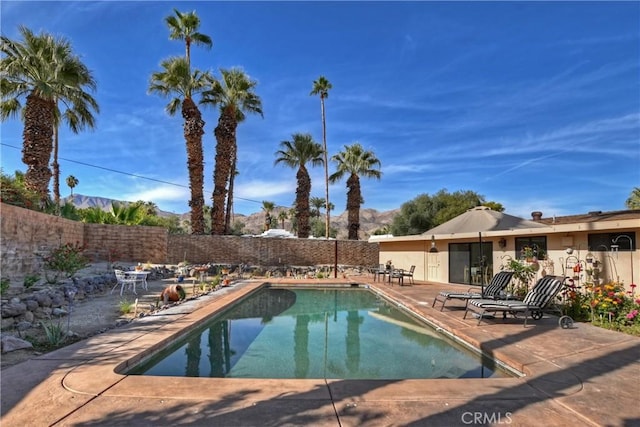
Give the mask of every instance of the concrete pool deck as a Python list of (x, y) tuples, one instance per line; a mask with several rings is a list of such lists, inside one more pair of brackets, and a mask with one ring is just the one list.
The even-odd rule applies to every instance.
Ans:
[(172, 308), (3, 370), (1, 374), (1, 426), (88, 425), (168, 426), (184, 424), (210, 426), (283, 426), (287, 425), (322, 426), (423, 426), (493, 425), (548, 426), (584, 425), (621, 426), (640, 425), (640, 338), (577, 323), (573, 329), (560, 329), (554, 316), (531, 322), (524, 328), (522, 319), (486, 320), (479, 327), (475, 318), (462, 319), (464, 312), (453, 302), (442, 311), (431, 308), (432, 300), (441, 289), (465, 289), (469, 286), (419, 283), (411, 286), (390, 286), (362, 276), (344, 280), (269, 280), (270, 283), (369, 283), (374, 290), (411, 309), (445, 331), (480, 348), (486, 353), (526, 373), (522, 378), (415, 380), (283, 380), (188, 378), (130, 376), (116, 373), (139, 360), (177, 332), (194, 326), (214, 312), (261, 285), (265, 281), (247, 281)]

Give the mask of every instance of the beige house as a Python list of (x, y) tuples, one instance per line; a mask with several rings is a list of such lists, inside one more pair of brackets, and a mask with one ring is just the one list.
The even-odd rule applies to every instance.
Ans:
[(525, 248), (531, 248), (538, 261), (538, 277), (546, 274), (572, 276), (578, 285), (588, 282), (603, 283), (613, 280), (622, 282), (629, 291), (632, 283), (640, 284), (640, 255), (637, 249), (637, 237), (640, 230), (640, 210), (630, 210), (606, 212), (592, 212), (582, 215), (542, 218), (542, 212), (533, 212), (531, 221), (491, 210), (481, 205), (439, 226), (419, 235), (403, 236), (374, 236), (369, 240), (379, 242), (380, 263), (391, 261), (395, 268), (409, 269), (411, 265), (415, 265), (414, 280), (444, 283), (485, 284), (512, 259), (524, 259)]

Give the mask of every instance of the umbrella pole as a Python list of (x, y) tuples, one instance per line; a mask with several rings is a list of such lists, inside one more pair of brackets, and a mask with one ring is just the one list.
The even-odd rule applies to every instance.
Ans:
[(481, 288), (481, 295), (483, 299), (484, 297), (484, 260), (482, 242), (482, 237), (481, 232), (479, 232), (479, 236), (480, 256), (479, 264), (480, 266)]

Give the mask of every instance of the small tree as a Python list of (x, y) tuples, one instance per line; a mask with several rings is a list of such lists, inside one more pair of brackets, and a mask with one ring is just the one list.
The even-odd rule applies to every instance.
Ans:
[(66, 178), (66, 182), (70, 189), (71, 196), (73, 196), (73, 189), (78, 185), (79, 181), (75, 176), (71, 175), (70, 175)]

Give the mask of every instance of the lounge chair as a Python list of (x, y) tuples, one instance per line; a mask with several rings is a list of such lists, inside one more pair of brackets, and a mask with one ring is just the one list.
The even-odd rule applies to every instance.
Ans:
[(498, 297), (501, 292), (505, 289), (510, 282), (514, 273), (510, 271), (501, 271), (493, 277), (484, 290), (484, 294), (476, 291), (472, 293), (472, 290), (477, 290), (477, 287), (471, 288), (466, 292), (450, 291), (443, 291), (436, 295), (432, 305), (433, 308), (438, 301), (442, 303), (440, 311), (442, 311), (447, 301), (454, 299), (463, 300), (467, 302), (472, 299), (494, 299)]
[(522, 301), (512, 300), (494, 300), (486, 299), (470, 300), (468, 304), (463, 318), (465, 318), (470, 310), (476, 312), (479, 318), (478, 326), (486, 313), (503, 312), (503, 316), (509, 313), (515, 316), (519, 313), (524, 313), (524, 325), (526, 328), (527, 322), (527, 318), (529, 315), (536, 320), (542, 318), (543, 313), (553, 299), (560, 291), (564, 283), (565, 278), (561, 276), (546, 276), (538, 280)]

